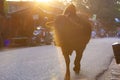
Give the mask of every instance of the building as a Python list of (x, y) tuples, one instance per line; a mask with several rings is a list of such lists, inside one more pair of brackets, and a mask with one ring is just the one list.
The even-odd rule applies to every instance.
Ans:
[[(30, 38), (32, 35), (34, 30), (37, 26), (42, 25), (43, 27), (44, 23), (44, 18), (47, 17), (48, 17), (49, 20), (52, 20), (54, 17), (56, 15), (50, 12), (45, 11), (47, 10), (42, 10), (44, 9), (43, 6), (42, 6), (39, 4), (33, 4), (33, 2), (8, 2), (8, 8), (9, 6), (8, 13), (8, 14), (3, 16), (2, 14), (0, 17), (0, 27), (2, 35), (3, 40), (10, 39), (16, 37), (26, 37)], [(59, 12), (59, 10), (55, 8), (51, 10), (58, 10), (58, 14)]]

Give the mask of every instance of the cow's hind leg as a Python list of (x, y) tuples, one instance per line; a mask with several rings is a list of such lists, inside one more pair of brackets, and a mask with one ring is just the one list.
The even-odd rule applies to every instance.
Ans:
[(63, 55), (65, 60), (66, 66), (66, 71), (64, 80), (70, 80), (70, 68), (69, 70), (70, 61), (69, 54), (73, 53), (71, 52), (73, 51), (68, 49), (62, 48)]
[(82, 56), (84, 48), (76, 50), (76, 57), (74, 63), (75, 67), (74, 65), (73, 71), (74, 70), (76, 74), (79, 74), (80, 70), (80, 63)]

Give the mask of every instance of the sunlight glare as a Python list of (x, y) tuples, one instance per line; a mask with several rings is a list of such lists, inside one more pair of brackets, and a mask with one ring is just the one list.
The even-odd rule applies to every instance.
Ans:
[(52, 0), (36, 0), (34, 1), (41, 2), (50, 2)]
[(49, 2), (53, 0), (5, 0), (8, 1), (31, 1), (42, 2)]

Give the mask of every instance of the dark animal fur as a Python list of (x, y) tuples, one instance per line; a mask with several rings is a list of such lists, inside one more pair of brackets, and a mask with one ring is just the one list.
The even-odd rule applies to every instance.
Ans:
[[(66, 71), (65, 80), (70, 80), (70, 74), (69, 65), (70, 61), (69, 56), (72, 52), (74, 49), (76, 52), (76, 56), (74, 64), (75, 64), (74, 71), (77, 73), (79, 73), (80, 67), (80, 61), (82, 57), (82, 54), (86, 46), (90, 39), (91, 35), (91, 25), (88, 20), (89, 19), (83, 18), (83, 15), (81, 15), (78, 17), (79, 16), (73, 13), (72, 15), (68, 13), (71, 11), (67, 11), (69, 12), (64, 12), (64, 14), (62, 15), (57, 16), (55, 21), (53, 22), (54, 24), (53, 26), (55, 39), (56, 45), (60, 46), (62, 50), (64, 58), (65, 58), (66, 66)], [(51, 24), (49, 23), (46, 25), (48, 26)]]

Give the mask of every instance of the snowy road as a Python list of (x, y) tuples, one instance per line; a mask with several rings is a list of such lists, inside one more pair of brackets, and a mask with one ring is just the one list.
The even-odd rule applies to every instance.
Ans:
[[(64, 59), (61, 52), (60, 48), (52, 45), (48, 45), (50, 46), (43, 46), (24, 48), (16, 49), (1, 51), (0, 54), (0, 80), (63, 80), (65, 71), (65, 66)], [(112, 43), (117, 42), (115, 41), (120, 41), (120, 39), (110, 38), (105, 38), (101, 39), (91, 39), (91, 40), (85, 50), (82, 58), (81, 65), (81, 73), (79, 78), (81, 79), (88, 80), (96, 80), (97, 77), (95, 76), (100, 76), (97, 74), (101, 73), (108, 68), (113, 57)], [(72, 80), (75, 80), (75, 75), (72, 69), (73, 65), (73, 60), (75, 55), (74, 51), (73, 54), (71, 57), (71, 72)]]

